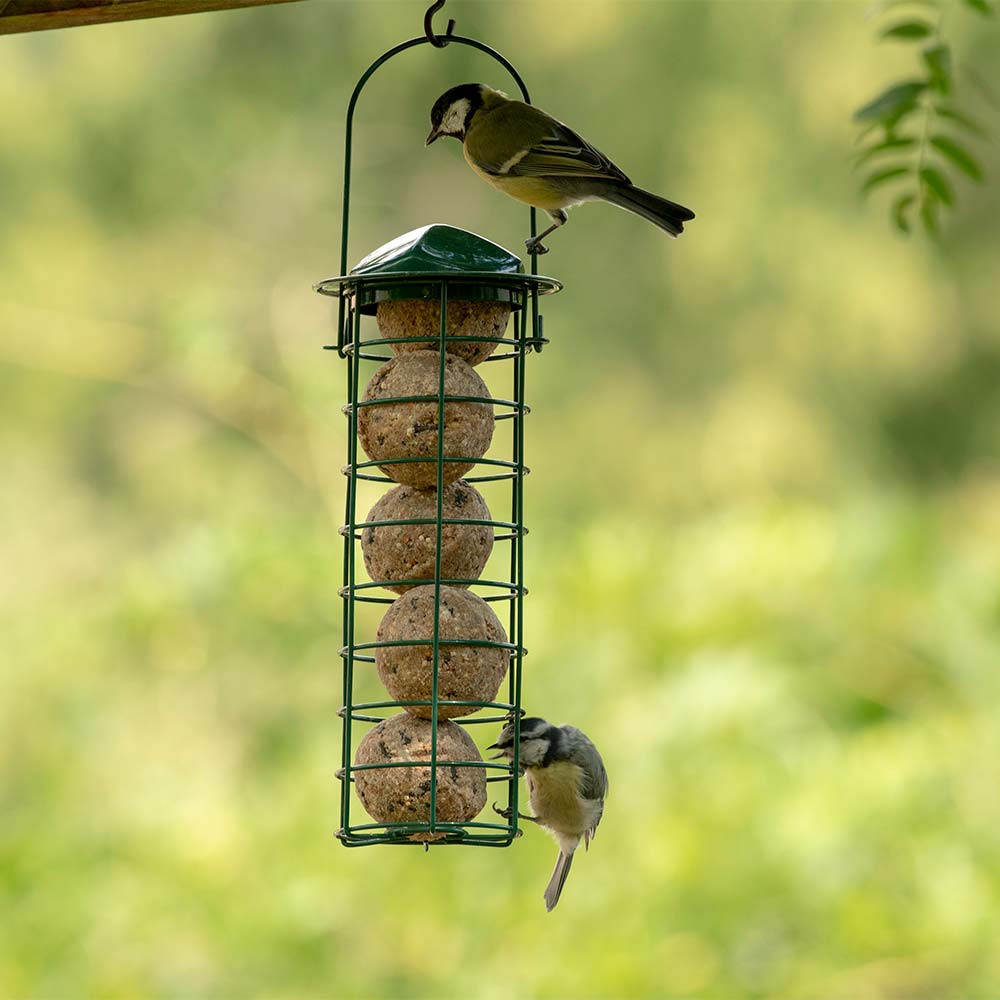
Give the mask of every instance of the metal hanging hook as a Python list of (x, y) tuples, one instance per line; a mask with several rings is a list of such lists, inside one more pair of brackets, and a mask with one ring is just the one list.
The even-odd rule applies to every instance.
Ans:
[(449, 19), (444, 36), (438, 36), (433, 32), (432, 23), (433, 15), (445, 6), (446, 0), (436, 0), (426, 12), (424, 18), (424, 29), (427, 40), (434, 46), (438, 48), (443, 48), (449, 43), (455, 27), (455, 19)]

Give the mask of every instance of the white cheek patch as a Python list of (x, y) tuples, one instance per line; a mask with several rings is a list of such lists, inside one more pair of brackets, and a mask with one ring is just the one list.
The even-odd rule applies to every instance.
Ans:
[(460, 133), (464, 131), (466, 121), (471, 109), (470, 101), (466, 98), (462, 98), (451, 105), (445, 114), (441, 131), (450, 134)]
[(530, 767), (539, 765), (544, 758), (548, 748), (548, 741), (543, 739), (530, 737), (522, 739), (520, 746), (520, 763), (524, 766)]

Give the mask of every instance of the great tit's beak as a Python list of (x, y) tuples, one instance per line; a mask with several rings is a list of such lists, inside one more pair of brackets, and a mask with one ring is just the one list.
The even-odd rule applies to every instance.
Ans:
[[(505, 753), (501, 750), (499, 753), (492, 755), (487, 759), (491, 760), (497, 760), (505, 757)], [(490, 747), (489, 750), (494, 748)]]
[(436, 139), (440, 137), (442, 133), (439, 132), (437, 126), (432, 128), (425, 142), (425, 146), (428, 146), (433, 143)]

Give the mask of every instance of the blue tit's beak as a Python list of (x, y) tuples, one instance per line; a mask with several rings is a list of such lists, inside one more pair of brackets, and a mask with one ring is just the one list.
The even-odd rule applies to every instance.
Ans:
[[(497, 760), (505, 757), (506, 755), (503, 750), (498, 753), (493, 755), (492, 755), (487, 759), (491, 760)], [(491, 747), (487, 749), (492, 749)]]
[(442, 133), (439, 132), (437, 126), (432, 128), (425, 142), (425, 146), (428, 146), (433, 143), (436, 139), (440, 137)]

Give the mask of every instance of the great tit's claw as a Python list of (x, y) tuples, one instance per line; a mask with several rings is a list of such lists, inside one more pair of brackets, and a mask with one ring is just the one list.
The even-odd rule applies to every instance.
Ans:
[(494, 803), (493, 808), (496, 813), (509, 821), (512, 815), (512, 811), (509, 807), (505, 809), (500, 809), (496, 803)]
[(549, 249), (542, 244), (537, 238), (532, 239), (530, 238), (525, 241), (526, 250), (530, 253), (534, 253), (538, 255), (543, 255), (549, 252)]

